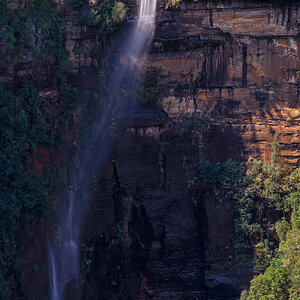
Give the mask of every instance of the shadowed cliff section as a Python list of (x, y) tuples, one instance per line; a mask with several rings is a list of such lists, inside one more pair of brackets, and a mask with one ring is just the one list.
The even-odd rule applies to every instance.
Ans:
[[(161, 11), (157, 18), (157, 29), (148, 67), (159, 67), (162, 71), (161, 84), (165, 86), (167, 91), (162, 100), (163, 109), (172, 120), (182, 120), (187, 117), (194, 119), (194, 124), (199, 120), (207, 120), (205, 128), (201, 133), (202, 155), (214, 162), (224, 161), (229, 158), (245, 161), (250, 155), (259, 156), (269, 161), (271, 150), (271, 144), (276, 132), (282, 148), (281, 154), (291, 163), (295, 165), (299, 164), (300, 154), (299, 125), (300, 127), (299, 70), (299, 28), (298, 5), (269, 2), (218, 2), (182, 2), (176, 7), (168, 11)], [(230, 246), (230, 240), (224, 240), (224, 236), (231, 237), (233, 212), (217, 204), (207, 195), (204, 199), (208, 222), (208, 239), (206, 243), (206, 260), (208, 264), (205, 273), (205, 283), (215, 291), (229, 291), (233, 287), (241, 288), (247, 285), (247, 276), (251, 276), (250, 270), (241, 268), (232, 273), (227, 270), (221, 260), (222, 247)], [(217, 292), (212, 299), (218, 299)], [(163, 0), (160, 7), (165, 7)]]

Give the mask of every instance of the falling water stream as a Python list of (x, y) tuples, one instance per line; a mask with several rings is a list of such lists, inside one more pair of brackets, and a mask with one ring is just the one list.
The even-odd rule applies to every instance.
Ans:
[[(58, 226), (54, 235), (59, 238), (56, 243), (48, 241), (48, 257), (50, 294), (52, 300), (63, 300), (66, 284), (71, 281), (74, 282), (75, 287), (80, 285), (79, 250), (79, 241), (80, 229), (83, 219), (88, 208), (88, 204), (91, 194), (87, 187), (86, 173), (91, 178), (101, 171), (101, 166), (104, 162), (111, 148), (112, 144), (110, 139), (103, 139), (103, 134), (111, 121), (111, 106), (117, 102), (115, 98), (129, 72), (141, 72), (142, 70), (139, 64), (141, 58), (148, 50), (153, 37), (155, 26), (155, 20), (156, 0), (141, 0), (139, 10), (137, 21), (132, 29), (124, 40), (121, 50), (123, 58), (123, 64), (117, 72), (109, 80), (108, 87), (107, 106), (99, 116), (94, 130), (90, 139), (89, 155), (79, 155), (79, 165), (78, 172), (73, 177), (73, 188), (66, 191), (62, 205), (59, 210)], [(126, 110), (127, 101), (121, 103), (117, 103), (118, 109), (116, 114), (124, 113)]]

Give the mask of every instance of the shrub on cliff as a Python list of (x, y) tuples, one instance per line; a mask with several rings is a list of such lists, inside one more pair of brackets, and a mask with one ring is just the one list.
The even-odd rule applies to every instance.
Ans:
[[(125, 4), (123, 2), (114, 0), (105, 0), (101, 1), (95, 0), (90, 0), (82, 4), (84, 5), (77, 5), (76, 7), (78, 10), (78, 18), (82, 24), (91, 26), (95, 28), (100, 33), (100, 38), (104, 41), (109, 38), (111, 38), (113, 34), (116, 30), (119, 24), (125, 19), (127, 11)], [(70, 0), (73, 1), (77, 2), (77, 0)]]
[(245, 188), (242, 196), (236, 206), (237, 210), (235, 222), (236, 240), (237, 242), (244, 236), (243, 240), (235, 245), (237, 253), (242, 253), (242, 245), (254, 245), (254, 257), (247, 259), (250, 265), (254, 264), (257, 269), (264, 270), (268, 267), (272, 258), (276, 255), (278, 244), (274, 236), (273, 229), (276, 221), (280, 220), (283, 216), (287, 216), (291, 213), (292, 209), (297, 207), (297, 196), (300, 191), (299, 178), (299, 171), (296, 170), (289, 174), (290, 168), (280, 156), (280, 148), (279, 143), (275, 139), (270, 163), (265, 163), (261, 160), (250, 157), (247, 163), (247, 171), (244, 180), (244, 184)]
[(175, 10), (179, 9), (181, 2), (181, 0), (167, 0), (166, 4), (165, 5), (165, 9), (168, 10)]
[(117, 24), (121, 22), (125, 19), (127, 10), (125, 4), (121, 2), (116, 2), (113, 7), (112, 10), (112, 20)]
[(158, 102), (161, 96), (162, 92), (162, 87), (158, 84), (159, 82), (159, 78), (160, 78), (162, 74), (162, 70), (161, 69), (156, 67), (153, 67), (146, 71), (143, 89), (140, 94), (139, 99), (142, 103), (147, 104), (153, 104)]
[(41, 60), (47, 60), (51, 56), (55, 58), (60, 71), (66, 72), (66, 65), (68, 61), (67, 51), (63, 42), (64, 26), (64, 20), (59, 14), (54, 0), (42, 0), (38, 1), (32, 0), (28, 0), (13, 9), (7, 0), (0, 1), (0, 28), (1, 26), (0, 38), (3, 38), (6, 50), (2, 54), (2, 58), (9, 59), (10, 62), (17, 63), (28, 56), (34, 56)]
[[(227, 207), (234, 206), (235, 210), (233, 246), (233, 252), (227, 255), (233, 258), (231, 264), (245, 266), (254, 267), (258, 270), (263, 271), (269, 267), (271, 261), (278, 256), (278, 241), (274, 232), (275, 223), (283, 217), (288, 218), (293, 210), (299, 210), (300, 194), (300, 168), (295, 170), (290, 173), (290, 167), (284, 161), (280, 155), (280, 146), (276, 139), (273, 144), (273, 150), (270, 162), (264, 162), (259, 159), (249, 158), (246, 167), (232, 160), (213, 165), (207, 160), (202, 161), (198, 169), (198, 176), (204, 184), (203, 187), (209, 190), (216, 200), (221, 202), (225, 202)], [(287, 221), (278, 223), (277, 230), (284, 236), (288, 230)], [(257, 280), (258, 284), (262, 281)]]
[[(23, 88), (19, 89), (14, 85), (15, 93), (6, 92), (0, 86), (0, 241), (0, 299), (19, 298), (24, 298), (21, 276), (19, 253), (14, 234), (29, 230), (32, 222), (37, 220), (45, 214), (50, 194), (57, 189), (55, 175), (59, 176), (58, 167), (52, 166), (46, 167), (44, 177), (34, 173), (32, 168), (35, 158), (35, 151), (38, 145), (62, 147), (66, 139), (70, 118), (79, 100), (84, 101), (84, 107), (82, 115), (92, 106), (89, 110), (89, 118), (98, 112), (95, 106), (96, 101), (93, 96), (103, 93), (104, 87), (98, 92), (88, 93), (90, 97), (83, 97), (84, 92), (79, 90), (72, 85), (68, 79), (68, 75), (71, 70), (65, 43), (66, 24), (65, 17), (65, 7), (58, 9), (58, 1), (52, 0), (34, 0), (18, 1), (0, 0), (0, 40), (2, 44), (0, 58), (12, 69), (11, 63), (15, 64), (22, 62), (21, 68), (27, 68), (28, 63), (42, 68), (47, 65), (55, 68), (53, 83), (54, 87), (58, 86), (59, 94), (59, 101), (54, 105), (39, 96), (39, 92), (31, 84), (25, 83)], [(109, 47), (108, 38), (115, 28), (112, 18), (112, 11), (115, 0), (106, 0), (99, 3), (97, 13), (100, 17), (99, 23), (92, 27), (99, 37), (95, 51), (102, 50), (106, 54)], [(69, 0), (73, 7), (79, 10), (84, 10), (85, 5), (88, 9), (89, 16), (96, 3), (89, 5), (89, 1)], [(53, 85), (48, 81), (47, 87)], [(29, 74), (28, 80), (33, 79)]]
[(290, 225), (285, 219), (275, 225), (280, 238), (279, 253), (279, 258), (274, 259), (264, 273), (254, 277), (251, 282), (250, 289), (242, 292), (240, 300), (276, 299), (281, 300), (294, 300), (299, 299), (300, 295), (300, 212), (299, 210), (292, 213)]
[(48, 203), (48, 193), (45, 179), (29, 170), (32, 162), (32, 154), (38, 144), (52, 144), (54, 141), (50, 126), (50, 119), (49, 112), (43, 100), (38, 97), (37, 91), (28, 84), (25, 84), (16, 97), (12, 93), (5, 92), (0, 86), (0, 125), (1, 129), (0, 134), (0, 238), (1, 242), (0, 249), (0, 287), (1, 295), (5, 295), (13, 289), (19, 275), (14, 263), (16, 259), (16, 246), (13, 237), (14, 231), (19, 228), (27, 229), (29, 224), (44, 214)]
[(206, 185), (208, 185), (213, 190), (215, 198), (219, 201), (230, 201), (232, 202), (239, 199), (242, 195), (243, 172), (244, 174), (243, 165), (231, 159), (230, 159), (222, 163), (218, 163), (214, 166), (207, 160), (202, 160), (198, 168), (198, 175)]

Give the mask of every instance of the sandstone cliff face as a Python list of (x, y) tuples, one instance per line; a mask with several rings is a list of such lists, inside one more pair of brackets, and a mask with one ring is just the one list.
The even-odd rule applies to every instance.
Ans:
[[(293, 164), (299, 164), (299, 75), (298, 6), (272, 6), (267, 4), (221, 3), (182, 3), (178, 11), (164, 11), (165, 3), (160, 2), (156, 32), (151, 52), (148, 59), (148, 67), (161, 67), (162, 75), (159, 83), (165, 86), (162, 102), (163, 114), (156, 109), (142, 107), (128, 115), (116, 141), (113, 156), (118, 172), (120, 186), (131, 196), (125, 202), (123, 230), (129, 243), (121, 248), (126, 249), (122, 260), (117, 263), (119, 272), (110, 271), (111, 284), (121, 299), (233, 299), (248, 285), (253, 270), (241, 267), (231, 270), (226, 258), (230, 253), (233, 230), (233, 209), (226, 204), (217, 202), (193, 181), (200, 158), (205, 157), (216, 163), (231, 158), (243, 160), (250, 155), (257, 155), (269, 160), (272, 142), (276, 132), (282, 148), (282, 155)], [(95, 203), (100, 219), (107, 219), (101, 212), (110, 199), (109, 193), (99, 197)], [(109, 280), (98, 289), (103, 298), (112, 298)], [(114, 239), (110, 241), (106, 233), (108, 249), (114, 249)], [(107, 262), (103, 249), (97, 253)], [(109, 182), (109, 172), (104, 182)]]
[(148, 109), (141, 113), (132, 113), (129, 117), (136, 125), (124, 130), (116, 142), (115, 159), (121, 184), (125, 188), (133, 185), (139, 192), (132, 192), (133, 200), (127, 203), (126, 211), (135, 211), (137, 215), (129, 214), (131, 229), (128, 250), (134, 252), (132, 260), (118, 264), (124, 279), (114, 280), (116, 289), (122, 298), (143, 299), (217, 299), (234, 298), (248, 283), (253, 271), (241, 267), (232, 271), (226, 263), (227, 249), (231, 247), (231, 239), (233, 235), (233, 211), (224, 204), (218, 203), (192, 182), (200, 159), (205, 157), (215, 162), (223, 161), (229, 158), (244, 160), (250, 155), (257, 155), (269, 160), (272, 142), (276, 132), (282, 148), (282, 155), (292, 164), (298, 164), (300, 156), (299, 137), (300, 124), (299, 95), (299, 19), (298, 6), (274, 6), (264, 3), (217, 3), (209, 2), (183, 3), (177, 11), (164, 11), (165, 3), (160, 2), (155, 36), (151, 52), (148, 59), (148, 67), (160, 67), (163, 75), (159, 83), (165, 86), (162, 106), (165, 116), (160, 116), (161, 124), (155, 124), (159, 113)]
[(299, 159), (299, 28), (299, 6), (272, 6), (265, 3), (260, 4), (243, 2), (232, 4), (195, 2), (197, 3), (182, 4), (179, 11), (159, 13), (156, 34), (152, 52), (149, 59), (149, 65), (161, 67), (164, 75), (163, 82), (170, 86), (170, 91), (163, 100), (164, 109), (172, 119), (186, 114), (212, 118), (225, 123), (225, 128), (231, 126), (231, 131), (240, 136), (240, 146), (229, 146), (237, 157), (245, 157), (250, 154), (259, 154), (268, 160), (270, 152), (270, 144), (276, 132), (282, 145), (282, 154), (296, 165)]
[[(264, 3), (224, 2), (208, 2), (182, 3), (178, 10), (166, 11), (162, 0), (158, 4), (157, 27), (147, 67), (159, 67), (163, 71), (159, 83), (165, 87), (160, 107), (151, 107), (140, 105), (133, 110), (128, 109), (123, 119), (106, 167), (99, 175), (99, 183), (83, 231), (82, 245), (83, 269), (86, 274), (79, 292), (68, 286), (67, 295), (71, 299), (99, 299), (233, 299), (249, 282), (253, 271), (246, 268), (229, 269), (225, 261), (230, 252), (233, 229), (233, 209), (224, 203), (218, 203), (194, 181), (199, 161), (205, 157), (216, 163), (231, 158), (244, 161), (249, 155), (257, 155), (269, 159), (275, 132), (282, 147), (282, 154), (294, 165), (299, 163), (300, 156), (299, 135), (300, 131), (299, 88), (300, 73), (299, 48), (299, 32), (300, 14), (298, 6), (277, 6)], [(101, 66), (100, 55), (93, 52), (99, 39), (96, 33), (78, 23), (76, 14), (70, 10), (67, 20), (66, 47), (73, 66), (73, 79), (77, 86), (89, 90), (98, 89), (97, 75)], [(53, 60), (41, 66), (31, 56), (16, 66), (1, 64), (2, 75), (0, 81), (7, 87), (16, 87), (22, 78), (30, 78), (40, 90), (40, 94), (52, 103), (54, 108), (60, 105), (60, 101)], [(42, 239), (33, 237), (26, 242), (24, 260), (28, 262), (26, 266), (25, 278), (28, 284), (27, 293), (29, 299), (47, 298), (47, 270), (30, 274), (31, 266), (46, 260), (45, 228), (34, 230)], [(36, 155), (36, 168), (41, 172), (49, 156), (47, 150), (41, 149)], [(79, 44), (83, 44), (84, 51), (79, 54), (74, 51)], [(89, 259), (93, 263), (87, 272), (86, 268)], [(31, 248), (34, 243), (37, 255), (33, 255)]]

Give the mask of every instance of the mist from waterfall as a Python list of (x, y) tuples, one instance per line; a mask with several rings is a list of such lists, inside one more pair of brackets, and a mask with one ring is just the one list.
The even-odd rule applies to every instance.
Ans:
[[(113, 73), (108, 81), (108, 95), (105, 102), (106, 106), (96, 121), (96, 125), (89, 142), (88, 151), (89, 155), (77, 154), (79, 168), (71, 177), (72, 187), (65, 191), (61, 203), (58, 214), (58, 223), (54, 233), (57, 240), (53, 239), (52, 243), (48, 240), (48, 263), (50, 294), (52, 300), (63, 300), (65, 287), (68, 282), (72, 281), (72, 286), (80, 286), (79, 247), (80, 228), (89, 206), (89, 201), (92, 195), (88, 187), (88, 179), (94, 178), (100, 171), (111, 149), (112, 143), (109, 137), (103, 137), (112, 119), (111, 107), (118, 107), (114, 112), (114, 118), (116, 119), (126, 112), (127, 101), (120, 101), (117, 96), (120, 89), (124, 83), (125, 77), (130, 73), (142, 72), (142, 68), (140, 62), (142, 55), (148, 51), (153, 37), (155, 26), (155, 20), (156, 0), (141, 0), (139, 8), (138, 17), (137, 21), (122, 43), (121, 51), (123, 64), (118, 71)], [(135, 82), (131, 82), (133, 88)], [(115, 130), (119, 124), (115, 124)], [(127, 86), (128, 90), (132, 87)]]

